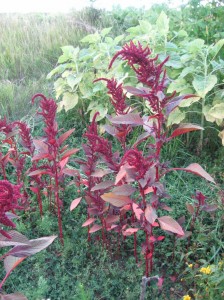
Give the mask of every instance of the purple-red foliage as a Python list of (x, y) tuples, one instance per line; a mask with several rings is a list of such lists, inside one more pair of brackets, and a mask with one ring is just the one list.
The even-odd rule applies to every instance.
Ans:
[[(139, 43), (136, 45), (132, 41), (117, 52), (109, 64), (110, 69), (115, 61), (120, 56), (134, 71), (138, 80), (144, 87), (137, 88), (120, 84), (114, 79), (99, 78), (106, 82), (109, 97), (116, 116), (108, 116), (109, 124), (105, 125), (105, 131), (119, 140), (121, 146), (119, 151), (114, 152), (109, 141), (98, 133), (96, 121), (97, 113), (94, 117), (84, 136), (88, 140), (83, 146), (86, 157), (86, 161), (80, 161), (84, 177), (80, 179), (80, 183), (85, 185), (85, 197), (88, 207), (88, 218), (82, 226), (88, 226), (88, 237), (90, 241), (90, 234), (101, 230), (103, 242), (107, 247), (109, 243), (106, 232), (113, 230), (125, 238), (130, 235), (134, 235), (134, 253), (137, 262), (137, 231), (143, 231), (145, 235), (145, 241), (142, 245), (142, 253), (145, 259), (145, 273), (147, 277), (153, 269), (153, 262), (155, 243), (164, 241), (164, 236), (158, 236), (157, 226), (178, 236), (184, 237), (185, 233), (180, 224), (169, 216), (162, 216), (158, 209), (169, 211), (171, 210), (165, 203), (170, 196), (166, 193), (164, 183), (160, 180), (166, 173), (175, 170), (181, 170), (193, 173), (214, 182), (213, 178), (197, 164), (192, 164), (186, 168), (177, 168), (169, 169), (168, 162), (161, 162), (161, 150), (164, 144), (168, 142), (173, 138), (181, 134), (196, 130), (202, 130), (199, 126), (191, 124), (181, 124), (169, 137), (166, 128), (166, 122), (169, 115), (183, 100), (194, 95), (185, 95), (174, 98), (175, 94), (167, 96), (165, 92), (168, 82), (164, 65), (168, 59), (167, 57), (163, 62), (158, 62), (158, 55), (152, 59), (150, 47), (144, 47)], [(126, 105), (126, 94), (123, 90), (147, 102), (151, 107), (151, 112), (147, 115), (143, 116), (136, 112), (134, 108)], [(128, 140), (129, 133), (139, 126), (143, 129), (135, 142)], [(72, 203), (71, 210), (77, 206), (81, 199), (77, 198)], [(202, 197), (199, 193), (196, 198), (203, 202)], [(144, 142), (144, 147), (142, 152), (142, 142)]]

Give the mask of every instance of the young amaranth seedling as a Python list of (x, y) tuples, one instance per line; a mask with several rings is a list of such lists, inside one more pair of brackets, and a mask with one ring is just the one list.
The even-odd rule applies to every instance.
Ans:
[[(109, 138), (100, 136), (96, 124), (97, 112), (94, 117), (84, 136), (88, 140), (82, 145), (86, 156), (85, 160), (76, 160), (81, 166), (83, 176), (79, 183), (85, 185), (84, 198), (87, 204), (87, 212), (88, 218), (82, 226), (88, 226), (88, 240), (90, 240), (90, 234), (101, 230), (103, 245), (110, 247), (108, 232), (113, 231), (124, 237), (134, 234), (134, 254), (137, 262), (137, 237), (137, 232), (144, 231), (145, 239), (141, 246), (145, 261), (145, 276), (148, 277), (153, 271), (154, 244), (162, 241), (165, 237), (158, 234), (158, 227), (182, 237), (186, 234), (177, 221), (167, 215), (161, 215), (161, 210), (169, 211), (172, 209), (166, 205), (166, 199), (171, 197), (166, 193), (163, 177), (167, 173), (174, 170), (181, 170), (196, 174), (214, 183), (213, 178), (198, 164), (194, 163), (185, 168), (170, 168), (168, 162), (161, 162), (161, 150), (163, 145), (179, 135), (192, 131), (204, 129), (199, 126), (192, 124), (182, 124), (170, 134), (166, 126), (166, 122), (169, 115), (180, 103), (195, 95), (187, 95), (175, 97), (175, 92), (170, 97), (164, 94), (169, 81), (163, 66), (169, 58), (158, 64), (158, 55), (154, 58), (150, 58), (151, 52), (148, 46), (144, 48), (140, 43), (136, 44), (131, 42), (123, 47), (113, 58), (108, 68), (111, 68), (118, 56), (127, 63), (135, 73), (138, 81), (144, 86), (137, 88), (120, 84), (114, 79), (101, 78), (96, 80), (102, 80), (106, 82), (111, 103), (115, 111), (115, 115), (108, 117), (110, 124), (104, 126), (106, 132), (120, 142), (120, 151), (114, 152)], [(140, 98), (150, 106), (149, 115), (142, 115), (126, 103), (127, 92)], [(129, 134), (135, 131), (136, 127), (141, 127), (142, 131), (133, 144), (128, 141)], [(72, 202), (70, 209), (72, 210), (80, 203), (82, 196)], [(157, 279), (162, 286), (163, 277)]]

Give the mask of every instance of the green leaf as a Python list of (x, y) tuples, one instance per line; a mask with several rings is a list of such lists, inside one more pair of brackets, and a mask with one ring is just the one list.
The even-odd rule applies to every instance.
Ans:
[(157, 20), (156, 24), (159, 32), (163, 35), (166, 36), (168, 34), (169, 28), (169, 19), (166, 14), (162, 11), (158, 19)]
[(211, 122), (215, 122), (216, 119), (209, 114), (209, 112), (211, 108), (210, 106), (204, 106), (202, 113), (203, 113), (207, 121)]
[(190, 66), (191, 67), (187, 67), (183, 69), (180, 75), (180, 78), (183, 78), (189, 74), (195, 73), (194, 72), (194, 67)]
[(146, 20), (139, 20), (139, 23), (141, 28), (143, 32), (143, 33), (147, 33), (151, 31), (152, 29), (152, 25)]
[(193, 97), (189, 98), (183, 101), (179, 104), (179, 107), (188, 107), (192, 104), (199, 101), (201, 98), (202, 97)]
[(223, 46), (224, 44), (224, 39), (222, 39), (218, 41), (211, 49), (211, 54), (213, 55), (213, 59), (214, 59)]
[(181, 30), (177, 32), (178, 37), (187, 37), (188, 35), (186, 31), (185, 30)]
[(175, 69), (179, 69), (183, 67), (182, 63), (181, 63), (179, 55), (171, 55), (169, 60), (167, 61), (165, 65), (168, 67), (171, 67)]
[(216, 84), (217, 82), (217, 77), (214, 75), (209, 75), (206, 77), (201, 76), (197, 75), (196, 75), (193, 81), (193, 86), (195, 89), (198, 95), (202, 98), (204, 98), (208, 92), (212, 90)]
[(75, 107), (77, 105), (78, 101), (78, 95), (76, 94), (72, 94), (68, 92), (66, 92), (63, 97), (61, 102), (59, 103), (58, 107), (58, 111), (59, 111), (64, 108), (66, 112), (71, 109)]
[(180, 92), (184, 90), (188, 87), (189, 87), (189, 85), (186, 81), (186, 80), (182, 78), (178, 78), (178, 79), (174, 81), (170, 84), (168, 89), (167, 91), (168, 93), (172, 93), (173, 91)]
[(196, 39), (186, 45), (187, 50), (191, 53), (194, 54), (196, 54), (201, 51), (204, 45), (205, 41), (201, 39)]
[(46, 78), (49, 79), (56, 74), (60, 74), (64, 72), (66, 68), (66, 65), (68, 64), (62, 64), (60, 65), (55, 68), (48, 74)]
[(73, 91), (74, 87), (75, 86), (81, 82), (82, 78), (82, 74), (80, 74), (77, 76), (70, 74), (67, 78), (67, 82), (69, 86), (70, 86)]
[(180, 110), (181, 109), (177, 108), (173, 110), (170, 114), (168, 118), (167, 126), (173, 125), (174, 124), (178, 124), (182, 122), (185, 118), (185, 113), (180, 111)]
[(109, 32), (110, 34), (110, 32), (112, 29), (112, 27), (107, 27), (109, 28), (105, 28), (100, 32), (102, 33), (100, 33), (102, 37), (105, 37)]
[(81, 41), (82, 43), (97, 44), (101, 39), (100, 34), (96, 32), (96, 33), (85, 36)]
[(219, 103), (221, 104), (217, 104), (210, 109), (208, 113), (209, 113), (209, 115), (216, 119), (223, 119), (224, 117), (224, 103)]

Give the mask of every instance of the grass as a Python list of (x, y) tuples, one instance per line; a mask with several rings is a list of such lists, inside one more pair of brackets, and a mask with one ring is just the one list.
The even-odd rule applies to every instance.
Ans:
[(99, 29), (112, 21), (100, 17), (103, 12), (92, 9), (93, 14), (95, 11), (95, 16), (91, 13), (91, 9), (86, 9), (80, 12), (74, 12), (67, 15), (52, 15), (44, 14), (12, 15), (0, 14), (0, 27), (1, 31), (0, 48), (0, 64), (1, 68), (0, 79), (0, 116), (6, 115), (12, 120), (19, 119), (25, 115), (30, 113), (30, 100), (35, 93), (39, 92), (44, 93), (50, 97), (54, 97), (52, 84), (46, 81), (47, 74), (53, 69), (56, 64), (61, 51), (60, 47), (67, 45), (78, 46), (81, 38), (87, 34), (96, 30), (96, 25)]

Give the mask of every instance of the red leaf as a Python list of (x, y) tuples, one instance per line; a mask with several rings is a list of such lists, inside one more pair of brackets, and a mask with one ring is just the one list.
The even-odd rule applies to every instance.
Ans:
[(165, 239), (165, 236), (159, 236), (158, 238), (157, 236), (157, 241), (161, 241)]
[(140, 220), (141, 219), (141, 215), (145, 214), (144, 213), (142, 209), (135, 203), (132, 203), (132, 207), (134, 212), (137, 219)]
[(48, 153), (48, 148), (47, 144), (42, 141), (43, 140), (38, 140), (34, 139), (33, 142), (35, 146), (35, 148), (41, 152), (42, 153)]
[(103, 227), (100, 225), (95, 224), (95, 226), (94, 224), (92, 228), (91, 226), (91, 230), (90, 228), (89, 233), (93, 233), (101, 229)]
[(157, 286), (160, 288), (162, 288), (164, 279), (165, 278), (162, 277), (158, 278), (158, 281)]
[(35, 193), (37, 194), (39, 192), (39, 188), (35, 187), (30, 187), (30, 190)]
[(5, 237), (1, 234), (0, 235), (0, 248), (3, 247), (9, 246), (24, 245), (28, 245), (29, 243), (29, 241), (25, 236), (18, 232), (13, 230), (6, 232), (10, 235), (11, 239), (9, 239)]
[(144, 97), (148, 95), (150, 90), (146, 88), (137, 88), (130, 86), (124, 86), (124, 89), (129, 93), (136, 96)]
[(23, 260), (27, 257), (17, 257), (9, 255), (10, 256), (7, 256), (4, 260), (4, 267), (7, 274), (8, 276)]
[(80, 202), (82, 198), (83, 197), (78, 197), (80, 198), (75, 198), (77, 199), (73, 200), (70, 206), (70, 211), (74, 210), (78, 205)]
[(142, 119), (139, 114), (132, 113), (128, 113), (130, 114), (121, 115), (111, 118), (111, 120), (110, 121), (115, 124), (119, 124), (134, 125), (142, 125), (144, 124)]
[(160, 205), (159, 206), (163, 209), (167, 211), (171, 212), (173, 209), (168, 206), (164, 203), (160, 203)]
[(102, 178), (104, 176), (113, 172), (114, 171), (112, 171), (108, 169), (96, 169), (95, 172), (92, 173), (91, 176), (94, 177)]
[(59, 164), (62, 171), (68, 162), (69, 158), (69, 157), (67, 157), (63, 159), (59, 162)]
[(50, 245), (54, 240), (57, 236), (48, 236), (50, 237), (45, 237), (32, 240), (30, 240), (28, 245), (20, 245), (16, 246), (7, 253), (10, 255), (12, 255), (17, 257), (21, 257), (30, 256), (37, 253), (41, 251)]
[(107, 133), (108, 133), (113, 136), (116, 136), (117, 135), (119, 131), (114, 127), (110, 125), (104, 125), (103, 127)]
[(114, 193), (120, 195), (128, 196), (132, 195), (135, 191), (136, 189), (130, 185), (126, 184), (122, 184), (124, 185), (114, 187), (112, 191)]
[(151, 208), (153, 207), (149, 205), (148, 204), (145, 210), (145, 217), (150, 224), (153, 224), (157, 218), (157, 215), (155, 209)]
[(184, 232), (180, 225), (172, 218), (169, 216), (165, 216), (158, 218), (158, 220), (160, 224), (161, 229), (169, 231), (180, 235), (184, 235)]
[(46, 158), (50, 158), (51, 157), (49, 153), (41, 153), (43, 154), (39, 154), (32, 157), (31, 161), (36, 161)]
[(68, 151), (64, 152), (62, 157), (61, 160), (66, 159), (64, 158), (69, 157), (74, 154), (78, 152), (80, 150), (75, 148), (74, 149), (66, 150)]
[(82, 227), (84, 227), (88, 226), (93, 223), (96, 219), (94, 218), (90, 218), (86, 220), (82, 225)]
[(156, 237), (154, 236), (150, 236), (149, 241), (153, 243), (157, 241)]
[(79, 172), (77, 170), (65, 168), (65, 170), (64, 168), (62, 172), (67, 175), (75, 177), (75, 176), (79, 175)]
[(19, 293), (15, 293), (11, 294), (3, 294), (5, 295), (1, 294), (0, 297), (1, 297), (0, 299), (3, 300), (28, 300), (28, 298), (23, 295)]
[(75, 129), (71, 129), (61, 135), (58, 139), (58, 144), (59, 146), (73, 133)]
[(170, 279), (172, 282), (176, 282), (177, 278), (177, 276), (175, 275), (171, 276), (170, 275)]
[(119, 221), (120, 217), (119, 215), (110, 215), (112, 216), (107, 216), (109, 217), (105, 218), (105, 222), (108, 224), (113, 223)]
[(149, 193), (154, 191), (153, 188), (154, 187), (149, 187), (145, 189), (144, 192), (145, 195)]
[(46, 174), (50, 175), (54, 175), (49, 171), (41, 170), (36, 170), (31, 172), (27, 175), (30, 176), (34, 176)]
[(188, 166), (189, 167), (183, 168), (173, 168), (167, 171), (174, 170), (181, 170), (195, 174), (204, 178), (211, 182), (215, 183), (214, 179), (198, 164), (197, 163), (193, 163)]
[(123, 179), (125, 177), (126, 173), (125, 165), (121, 166), (119, 171), (116, 176), (115, 183), (115, 185), (117, 185), (119, 181)]
[(102, 182), (94, 186), (91, 190), (92, 191), (96, 191), (108, 188), (114, 185), (114, 182), (110, 180), (109, 180)]
[(207, 212), (213, 212), (217, 210), (218, 208), (218, 206), (216, 205), (210, 205), (206, 204), (202, 207), (202, 211), (203, 210)]
[(190, 214), (194, 214), (194, 206), (192, 204), (186, 203), (186, 205), (187, 209)]
[(138, 228), (129, 228), (121, 233), (125, 236), (129, 236), (135, 233), (140, 229)]
[(102, 195), (101, 196), (102, 199), (107, 202), (117, 207), (121, 207), (127, 204), (131, 203), (131, 199), (129, 197), (121, 195), (117, 195), (111, 192), (110, 193), (106, 193)]
[(174, 130), (170, 138), (168, 139), (171, 139), (182, 134), (192, 131), (199, 130), (205, 130), (200, 126), (192, 124), (181, 124), (178, 128)]
[(172, 101), (168, 102), (166, 106), (166, 115), (168, 116), (182, 101), (186, 99), (194, 97), (198, 97), (198, 96), (190, 94), (188, 95), (183, 95), (173, 98)]

